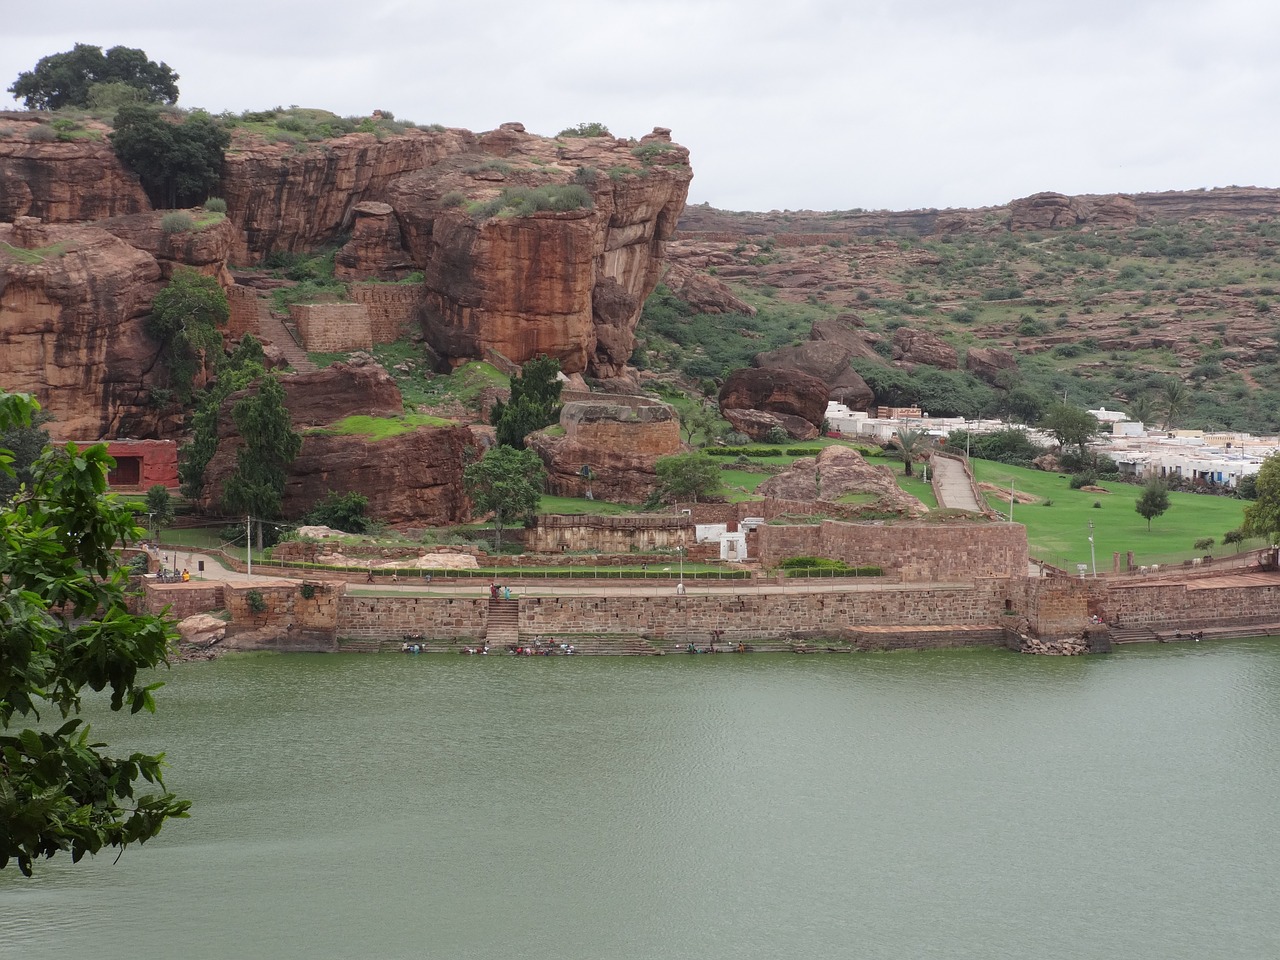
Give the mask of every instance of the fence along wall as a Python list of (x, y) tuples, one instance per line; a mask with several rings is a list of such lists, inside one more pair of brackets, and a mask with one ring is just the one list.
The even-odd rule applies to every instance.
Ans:
[(844, 561), (852, 565), (876, 565), (906, 581), (964, 582), (985, 578), (1024, 578), (1028, 570), (1028, 551), (1025, 527), (1012, 523), (956, 524), (899, 523), (890, 525), (857, 524), (826, 521), (816, 525), (760, 526), (756, 532), (760, 562), (766, 567), (773, 567), (792, 556), (818, 556)]

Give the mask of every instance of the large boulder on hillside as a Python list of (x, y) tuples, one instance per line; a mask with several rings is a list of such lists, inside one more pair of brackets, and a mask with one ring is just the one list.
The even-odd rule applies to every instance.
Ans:
[(353, 415), (380, 417), (400, 416), (403, 412), (403, 403), (397, 384), (384, 368), (370, 357), (357, 355), (347, 362), (339, 362), (320, 370), (283, 377), (280, 381), (287, 395), (285, 401), (295, 427), (328, 425)]
[(837, 502), (847, 494), (874, 494), (878, 499), (870, 506), (879, 511), (887, 510), (897, 512), (904, 516), (915, 517), (928, 512), (928, 508), (917, 499), (901, 490), (896, 481), (894, 472), (889, 467), (871, 465), (855, 450), (840, 445), (823, 449), (816, 458), (799, 458), (786, 470), (766, 480), (757, 487), (757, 494), (783, 499), (810, 502)]
[(564, 404), (558, 430), (537, 432), (529, 437), (526, 444), (538, 454), (548, 471), (548, 490), (558, 495), (582, 497), (590, 491), (594, 497), (616, 502), (643, 503), (657, 487), (656, 460), (681, 452), (680, 425), (675, 410), (669, 405), (635, 397), (605, 397), (598, 401), (575, 401)]
[(875, 351), (874, 346), (880, 339), (879, 335), (865, 329), (865, 323), (853, 313), (845, 313), (832, 318), (815, 321), (812, 326), (809, 335), (810, 340), (837, 345), (848, 349), (852, 357), (882, 362), (884, 358)]
[(335, 254), (335, 277), (346, 280), (359, 280), (374, 279), (390, 281), (399, 280), (417, 269), (404, 245), (400, 228), (393, 209), (389, 204), (367, 200), (352, 207), (353, 222), (350, 240)]
[(721, 412), (736, 431), (745, 435), (755, 441), (762, 441), (767, 439), (774, 428), (782, 429), (791, 439), (803, 441), (818, 438), (819, 429), (809, 421), (801, 417), (750, 409), (727, 409)]
[(787, 346), (757, 354), (751, 363), (757, 368), (781, 371), (794, 370), (813, 376), (827, 384), (829, 391), (829, 399), (844, 403), (852, 409), (863, 410), (874, 401), (874, 394), (865, 381), (849, 364), (855, 354), (848, 344), (809, 340), (797, 345)]
[(719, 394), (719, 407), (726, 416), (730, 410), (754, 410), (801, 418), (817, 428), (825, 417), (829, 394), (828, 386), (815, 376), (795, 370), (776, 370), (753, 368), (744, 368), (735, 371), (729, 376)]
[(1018, 369), (1017, 359), (1008, 351), (996, 348), (971, 347), (966, 353), (965, 369), (979, 378), (992, 385), (998, 385), (1003, 372)]
[(958, 361), (956, 349), (935, 335), (906, 327), (899, 327), (893, 334), (893, 359), (913, 364), (922, 364), (945, 370), (954, 370), (958, 368)]
[(752, 317), (757, 313), (756, 308), (737, 297), (725, 283), (713, 277), (681, 264), (672, 264), (663, 279), (668, 288), (679, 298), (700, 314), (717, 314), (736, 313)]

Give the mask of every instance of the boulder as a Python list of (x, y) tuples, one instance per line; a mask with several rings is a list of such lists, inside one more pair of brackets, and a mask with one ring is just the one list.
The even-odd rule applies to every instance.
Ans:
[(202, 613), (190, 616), (180, 621), (177, 626), (180, 641), (185, 644), (190, 644), (200, 646), (208, 646), (223, 639), (225, 635), (227, 625), (226, 621), (209, 614)]
[(834, 344), (848, 349), (852, 358), (859, 358), (883, 362), (884, 358), (875, 351), (874, 346), (881, 339), (878, 335), (866, 330), (864, 322), (853, 313), (845, 313), (833, 318), (815, 321), (810, 330), (809, 339), (817, 342)]
[(400, 228), (392, 207), (386, 203), (367, 201), (352, 207), (353, 221), (351, 239), (335, 254), (335, 277), (346, 280), (365, 280), (372, 279), (392, 281), (402, 279), (416, 269), (409, 252), (404, 248)]
[(842, 446), (831, 446), (822, 450), (816, 458), (799, 458), (786, 470), (766, 480), (757, 487), (757, 494), (783, 499), (810, 502), (820, 501), (835, 502), (847, 494), (874, 494), (878, 499), (871, 507), (877, 510), (890, 510), (912, 517), (927, 513), (928, 509), (923, 503), (901, 490), (896, 481), (894, 472), (888, 467), (871, 465), (855, 450)]
[(958, 368), (957, 352), (953, 347), (935, 335), (905, 327), (900, 327), (893, 332), (893, 359), (909, 363), (918, 363), (946, 370), (954, 370)]
[(752, 365), (761, 369), (794, 370), (813, 376), (827, 384), (829, 391), (829, 399), (845, 404), (852, 409), (865, 410), (874, 400), (874, 394), (863, 378), (849, 366), (855, 352), (847, 343), (810, 340), (794, 346), (788, 346), (757, 354)]
[(754, 410), (802, 418), (816, 428), (825, 417), (829, 394), (826, 384), (816, 377), (796, 370), (776, 370), (753, 368), (744, 368), (735, 371), (728, 377), (719, 394), (720, 410), (726, 414), (730, 410)]
[(700, 314), (717, 314), (736, 313), (752, 317), (757, 313), (756, 308), (735, 296), (727, 285), (721, 281), (684, 265), (673, 264), (663, 278), (666, 285), (679, 298)]
[[(656, 461), (662, 457), (680, 453), (682, 449), (677, 413), (669, 405), (632, 397), (625, 404), (618, 398), (603, 398), (599, 401), (572, 401), (563, 406), (560, 423), (563, 433), (541, 431), (530, 436), (526, 444), (540, 456), (548, 471), (548, 487), (551, 492), (567, 496), (585, 496), (589, 489), (595, 497), (617, 502), (642, 503), (657, 488)], [(590, 477), (584, 476), (583, 467), (589, 467)]]
[(164, 217), (175, 211), (156, 211), (104, 219), (95, 224), (136, 248), (145, 251), (158, 261), (164, 279), (168, 280), (178, 266), (186, 266), (217, 279), (226, 288), (234, 282), (227, 269), (228, 258), (234, 245), (235, 231), (229, 219), (197, 208), (186, 212), (197, 224), (203, 219), (213, 218), (210, 222), (189, 231), (166, 232), (162, 225)]
[(1009, 351), (997, 348), (972, 347), (966, 352), (965, 369), (979, 378), (993, 385), (998, 385), (1003, 372), (1011, 370), (1016, 371), (1018, 366), (1015, 356)]
[(806, 419), (796, 416), (751, 409), (724, 409), (723, 415), (737, 431), (756, 441), (767, 440), (772, 430), (778, 428), (786, 432), (789, 438), (801, 441), (815, 439), (819, 434), (818, 428)]
[(295, 428), (326, 425), (353, 415), (384, 417), (400, 416), (404, 411), (400, 391), (395, 381), (384, 368), (370, 357), (364, 354), (313, 372), (294, 374), (280, 379), (286, 395), (285, 401)]
[(1013, 232), (1037, 231), (1078, 226), (1086, 220), (1086, 207), (1082, 199), (1052, 192), (1042, 192), (1010, 202), (1009, 230)]

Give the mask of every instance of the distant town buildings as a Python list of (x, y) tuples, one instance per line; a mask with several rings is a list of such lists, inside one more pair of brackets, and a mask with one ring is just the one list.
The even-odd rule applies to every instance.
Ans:
[[(1110, 433), (1101, 433), (1092, 448), (1115, 460), (1121, 473), (1141, 478), (1152, 477), (1182, 480), (1233, 489), (1242, 477), (1256, 474), (1266, 456), (1280, 449), (1280, 436), (1260, 437), (1238, 432), (1210, 432), (1198, 430), (1150, 430), (1143, 424), (1127, 420), (1127, 414), (1102, 407), (1090, 411)], [(1033, 440), (1047, 446), (1055, 442), (1047, 433), (1003, 420), (932, 417), (916, 408), (873, 408), (868, 412), (854, 411), (842, 403), (829, 403), (826, 418), (832, 429), (852, 438), (878, 443), (890, 442), (902, 428), (921, 430), (941, 439), (954, 431), (966, 430), (976, 435), (1012, 428), (1024, 429)]]

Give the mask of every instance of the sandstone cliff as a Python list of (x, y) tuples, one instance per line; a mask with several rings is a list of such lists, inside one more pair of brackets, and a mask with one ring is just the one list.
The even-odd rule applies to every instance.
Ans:
[(15, 224), (0, 224), (0, 385), (7, 390), (33, 393), (56, 422), (50, 432), (61, 439), (92, 440), (121, 436), (154, 436), (158, 413), (149, 401), (148, 379), (159, 350), (144, 333), (143, 320), (162, 275), (156, 259), (103, 230), (88, 226), (44, 225), (24, 217)]

